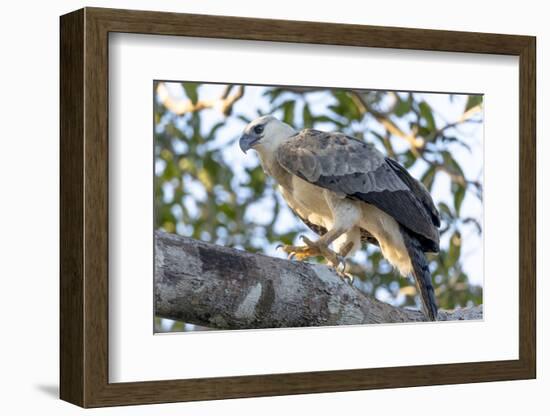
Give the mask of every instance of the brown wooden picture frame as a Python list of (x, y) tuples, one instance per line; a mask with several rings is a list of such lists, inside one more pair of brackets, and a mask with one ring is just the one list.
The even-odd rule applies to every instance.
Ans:
[[(336, 24), (92, 8), (85, 8), (60, 17), (60, 62), (61, 66), (60, 119), (61, 148), (60, 213), (60, 395), (63, 400), (85, 407), (90, 407), (327, 392), (536, 378), (536, 298), (535, 294), (536, 272), (536, 154), (535, 143), (536, 109), (535, 82), (536, 42), (534, 37), (524, 36)], [(518, 56), (520, 69), (519, 114), (520, 195), (519, 338), (519, 359), (515, 360), (361, 369), (315, 372), (123, 383), (109, 383), (108, 374), (108, 171), (108, 35), (112, 32), (355, 46), (508, 55)]]

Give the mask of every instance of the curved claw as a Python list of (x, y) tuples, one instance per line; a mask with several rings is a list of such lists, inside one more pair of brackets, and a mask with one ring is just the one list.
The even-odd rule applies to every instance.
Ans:
[(341, 279), (352, 286), (353, 286), (354, 276), (351, 274), (344, 271), (336, 270), (336, 272)]
[(283, 248), (284, 245), (282, 244), (278, 244), (275, 248), (275, 250), (279, 250), (279, 249)]
[(294, 260), (295, 256), (296, 256), (296, 252), (293, 252), (289, 253), (289, 254), (287, 258), (289, 259), (287, 260)]
[(337, 261), (336, 270), (340, 272), (345, 274), (346, 264), (345, 256), (337, 255)]
[(344, 280), (349, 283), (349, 284), (353, 286), (353, 284), (354, 276), (348, 273), (344, 273)]

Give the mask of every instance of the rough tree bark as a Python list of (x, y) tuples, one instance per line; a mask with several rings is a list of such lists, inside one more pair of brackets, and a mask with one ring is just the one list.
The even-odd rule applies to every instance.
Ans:
[[(332, 270), (325, 266), (291, 261), (219, 246), (158, 231), (155, 236), (155, 312), (157, 316), (220, 329), (237, 329), (316, 326), (384, 323), (425, 321), (423, 314), (415, 310), (395, 307), (365, 295), (338, 277)], [(482, 306), (439, 312), (439, 320), (467, 320), (482, 319)]]

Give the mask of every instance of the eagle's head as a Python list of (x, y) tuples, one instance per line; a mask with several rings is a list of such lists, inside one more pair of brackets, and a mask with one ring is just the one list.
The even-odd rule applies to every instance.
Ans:
[(253, 148), (259, 152), (274, 152), (280, 144), (290, 137), (297, 133), (291, 126), (270, 115), (266, 115), (258, 118), (249, 123), (245, 128), (239, 142), (241, 150), (246, 153), (249, 149)]

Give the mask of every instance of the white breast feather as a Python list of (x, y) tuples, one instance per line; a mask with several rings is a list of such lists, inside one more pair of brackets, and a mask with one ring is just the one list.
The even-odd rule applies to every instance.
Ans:
[(412, 265), (400, 231), (399, 226), (395, 219), (371, 204), (363, 203), (363, 215), (361, 223), (361, 227), (367, 230), (378, 240), (381, 249), (384, 256), (393, 266), (397, 268), (402, 276), (409, 276), (412, 272)]

